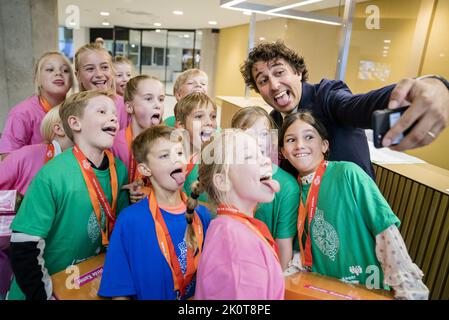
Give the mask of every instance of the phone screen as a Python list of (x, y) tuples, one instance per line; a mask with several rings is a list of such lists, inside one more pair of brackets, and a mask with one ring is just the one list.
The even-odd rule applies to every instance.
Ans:
[[(389, 120), (390, 128), (394, 126), (401, 116), (402, 112), (394, 112), (389, 115)], [(405, 136), (401, 133), (397, 138), (392, 141), (392, 145), (394, 145), (399, 144), (399, 143), (404, 137)]]

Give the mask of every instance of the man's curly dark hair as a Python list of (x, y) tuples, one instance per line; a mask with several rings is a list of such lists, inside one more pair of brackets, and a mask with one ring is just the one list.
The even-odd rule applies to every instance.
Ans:
[(304, 58), (291, 49), (286, 46), (283, 41), (279, 40), (278, 41), (269, 43), (270, 42), (263, 42), (254, 47), (249, 54), (248, 58), (240, 67), (240, 71), (244, 79), (245, 83), (249, 88), (254, 90), (259, 93), (255, 80), (252, 74), (252, 69), (255, 63), (261, 61), (268, 61), (280, 58), (284, 59), (298, 74), (302, 74), (302, 82), (306, 81), (308, 78), (308, 72), (305, 65)]

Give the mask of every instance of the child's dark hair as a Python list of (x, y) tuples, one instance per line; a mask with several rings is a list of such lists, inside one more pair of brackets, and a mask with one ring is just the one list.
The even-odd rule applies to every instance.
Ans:
[[(137, 136), (132, 143), (132, 150), (137, 162), (140, 163), (147, 163), (147, 157), (153, 144), (154, 144), (157, 139), (162, 138), (171, 141), (182, 142), (182, 135), (176, 135), (176, 129), (165, 125), (158, 125), (147, 129)], [(185, 235), (185, 241), (189, 247), (196, 251), (198, 247), (198, 239), (196, 238), (192, 223), (194, 216), (194, 211), (196, 204), (192, 207), (192, 202), (190, 197), (187, 202), (187, 210), (185, 216), (188, 224)]]
[[(279, 140), (278, 144), (280, 148), (284, 147), (284, 137), (287, 130), (292, 124), (298, 120), (300, 120), (310, 125), (317, 131), (320, 136), (322, 140), (328, 140), (329, 142), (327, 131), (323, 124), (319, 120), (314, 117), (310, 111), (299, 111), (289, 115), (285, 117), (280, 131)], [(325, 159), (328, 159), (329, 155), (330, 148), (329, 147), (324, 156)]]

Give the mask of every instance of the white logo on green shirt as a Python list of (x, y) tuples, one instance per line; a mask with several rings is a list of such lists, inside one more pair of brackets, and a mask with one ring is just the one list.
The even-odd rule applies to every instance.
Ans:
[(100, 228), (99, 228), (97, 219), (96, 215), (94, 211), (92, 211), (89, 218), (87, 227), (88, 235), (89, 238), (92, 244), (96, 243), (98, 240), (100, 236)]
[[(89, 239), (90, 239), (92, 244), (98, 243), (97, 242), (101, 235), (101, 232), (96, 215), (94, 211), (91, 211), (87, 227), (88, 235)], [(100, 204), (101, 216), (101, 221), (103, 227), (106, 223), (105, 216), (103, 209)]]
[(313, 241), (323, 254), (333, 261), (335, 261), (335, 257), (338, 252), (340, 244), (339, 238), (337, 233), (334, 227), (328, 222), (324, 218), (324, 211), (317, 209), (314, 219), (314, 223), (312, 227), (312, 233)]

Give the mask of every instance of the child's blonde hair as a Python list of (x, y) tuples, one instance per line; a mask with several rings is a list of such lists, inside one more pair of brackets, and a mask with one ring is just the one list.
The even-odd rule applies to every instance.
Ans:
[(176, 120), (180, 123), (184, 125), (186, 124), (186, 120), (189, 115), (194, 111), (196, 107), (205, 108), (210, 104), (212, 105), (214, 110), (216, 111), (217, 107), (215, 103), (207, 94), (200, 92), (194, 92), (187, 95), (177, 102), (174, 109), (175, 115)]
[(243, 108), (236, 112), (231, 121), (231, 128), (237, 128), (245, 130), (252, 127), (259, 118), (263, 117), (268, 120), (269, 125), (269, 129), (274, 129), (275, 127), (274, 121), (272, 119), (269, 115), (266, 110), (261, 107), (257, 106), (253, 106), (249, 107)]
[[(138, 135), (132, 142), (132, 150), (137, 162), (146, 164), (148, 160), (148, 155), (150, 152), (151, 148), (158, 139), (165, 139), (169, 141), (182, 142), (182, 135), (176, 133), (176, 129), (165, 125), (158, 125), (147, 129)], [(185, 215), (187, 222), (187, 227), (185, 235), (185, 240), (188, 246), (195, 251), (198, 247), (198, 239), (196, 238), (192, 222), (194, 217), (194, 211), (195, 207), (189, 209), (188, 207)]]
[(112, 61), (114, 66), (114, 70), (115, 74), (117, 74), (117, 70), (115, 69), (115, 65), (120, 64), (127, 64), (130, 66), (131, 70), (131, 74), (135, 73), (134, 72), (134, 67), (133, 62), (126, 57), (124, 56), (122, 56), (118, 55), (120, 56), (115, 56)]
[(121, 64), (119, 63), (125, 64), (129, 64), (131, 66), (133, 65), (131, 61), (131, 59), (130, 61), (127, 57), (123, 56), (118, 55), (120, 56), (115, 56), (113, 59), (113, 63), (116, 64)]
[(193, 68), (195, 69), (189, 69), (180, 74), (176, 79), (173, 88), (173, 92), (175, 96), (179, 91), (182, 85), (191, 77), (199, 75), (205, 76), (207, 80), (208, 78), (207, 74), (203, 71), (199, 69)]
[(99, 96), (103, 95), (113, 99), (115, 93), (111, 90), (91, 90), (87, 91), (83, 91), (78, 93), (73, 94), (67, 98), (60, 108), (59, 113), (62, 124), (65, 132), (68, 137), (73, 141), (74, 139), (73, 132), (69, 125), (68, 120), (70, 116), (82, 117), (85, 109), (90, 99)]
[[(98, 52), (104, 54), (107, 59), (111, 73), (112, 76), (115, 76), (115, 73), (112, 61), (112, 58), (108, 51), (104, 48), (97, 44), (93, 43), (89, 43), (79, 48), (76, 53), (74, 60), (75, 70), (79, 75), (80, 67), (81, 67), (80, 62), (81, 56), (83, 53), (92, 52)], [(79, 81), (79, 91), (86, 91), (87, 89), (83, 87), (83, 85), (81, 81)], [(115, 86), (115, 82), (112, 78), (111, 82), (113, 91), (117, 90), (116, 89)]]
[(124, 100), (125, 102), (129, 102), (133, 100), (135, 95), (137, 92), (138, 86), (141, 81), (150, 79), (155, 80), (161, 83), (162, 85), (162, 82), (157, 77), (146, 75), (139, 75), (137, 76), (132, 78), (128, 81), (124, 94)]
[(192, 193), (189, 197), (187, 204), (187, 209), (197, 207), (198, 203), (197, 198), (205, 191), (208, 195), (208, 203), (213, 210), (220, 204), (226, 204), (226, 192), (219, 191), (213, 184), (215, 174), (221, 174), (228, 178), (228, 176), (230, 165), (233, 161), (232, 158), (237, 150), (231, 150), (234, 152), (229, 152), (230, 148), (235, 147), (232, 143), (236, 141), (238, 135), (245, 134), (243, 135), (249, 136), (239, 129), (226, 129), (225, 131), (219, 134), (217, 133), (207, 142), (203, 145), (201, 156), (201, 161), (198, 167), (198, 177), (197, 181), (193, 182), (191, 186)]
[(69, 78), (71, 83), (70, 86), (73, 91), (74, 87), (74, 75), (71, 63), (70, 62), (66, 57), (65, 55), (59, 52), (54, 51), (50, 51), (45, 53), (39, 58), (34, 67), (34, 75), (33, 73), (34, 84), (35, 94), (40, 96), (41, 94), (40, 83), (40, 77), (42, 70), (43, 64), (46, 58), (47, 58), (54, 55), (61, 57), (68, 66), (70, 71), (70, 73)]
[(113, 59), (113, 64), (127, 64), (131, 66), (132, 69), (133, 65), (132, 61), (127, 58), (127, 57), (118, 55), (120, 56), (115, 56)]
[(54, 125), (59, 123), (60, 125), (61, 121), (59, 113), (60, 105), (57, 105), (48, 111), (44, 117), (41, 123), (40, 128), (40, 132), (44, 143), (51, 143), (55, 137), (56, 134), (53, 130)]

